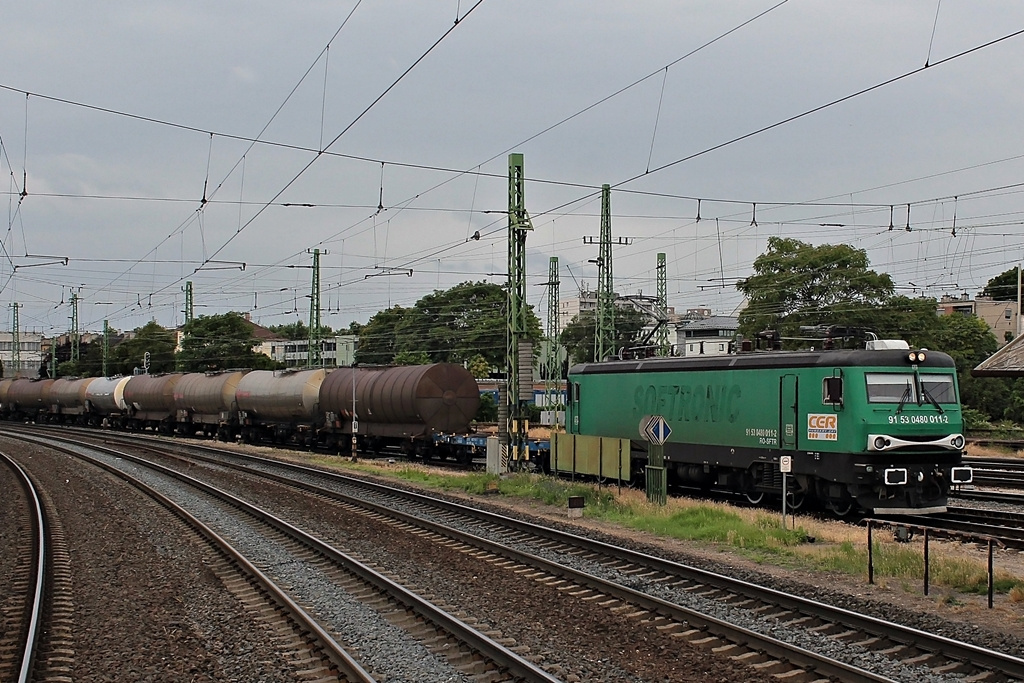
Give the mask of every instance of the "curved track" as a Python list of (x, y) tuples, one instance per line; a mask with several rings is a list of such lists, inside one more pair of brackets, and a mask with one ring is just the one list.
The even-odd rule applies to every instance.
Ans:
[[(246, 565), (246, 573), (272, 595), (275, 602), (288, 610), (290, 618), (300, 622), (300, 630), (314, 633), (318, 647), (345, 675), (346, 680), (373, 681), (372, 677), (334, 639), (327, 627), (298, 607), (296, 600), (247, 560), (226, 541), (152, 486), (105, 460), (116, 459), (125, 460), (175, 479), (215, 499), (243, 524), (253, 526), (263, 539), (256, 545), (277, 544), (290, 555), (309, 566), (303, 572), (322, 572), (330, 581), (378, 612), (389, 615), (388, 620), (409, 632), (414, 640), (430, 644), (436, 650), (443, 650), (456, 669), (473, 672), (472, 679), (489, 681), (520, 680), (553, 683), (558, 681), (498, 643), (425, 600), (396, 584), (364, 564), (262, 510), (210, 485), (176, 471), (123, 452), (96, 445), (86, 447), (112, 457), (99, 459), (82, 451), (86, 448), (78, 441), (60, 448), (66, 452), (91, 461), (132, 482), (194, 524), (204, 527), (203, 534), (231, 553), (233, 562)], [(22, 438), (51, 447), (56, 447), (51, 437), (41, 438), (17, 435)]]
[[(194, 445), (174, 444), (193, 458), (199, 449), (213, 462), (270, 477), (391, 520), (394, 524), (409, 525), (482, 552), (535, 580), (547, 582), (583, 600), (595, 600), (611, 609), (626, 610), (698, 645), (732, 652), (737, 659), (749, 660), (774, 673), (797, 669), (846, 681), (891, 680), (874, 669), (901, 669), (900, 677), (951, 673), (1024, 679), (1024, 659), (938, 636), (691, 567), (451, 503), (323, 471)], [(766, 632), (738, 626), (712, 614), (722, 607), (738, 621), (759, 622)], [(820, 644), (823, 651), (816, 651), (805, 644)], [(907, 674), (906, 667), (919, 667), (916, 674)], [(783, 640), (770, 634), (785, 634)]]
[(27, 538), (18, 543), (18, 552), (8, 598), (3, 601), (3, 612), (11, 617), (0, 640), (0, 680), (25, 682), (31, 679), (42, 623), (48, 561), (46, 537), (46, 517), (40, 496), (27, 472), (8, 455), (0, 453), (0, 458), (18, 481), (23, 504), (19, 516), (19, 527), (24, 530)]

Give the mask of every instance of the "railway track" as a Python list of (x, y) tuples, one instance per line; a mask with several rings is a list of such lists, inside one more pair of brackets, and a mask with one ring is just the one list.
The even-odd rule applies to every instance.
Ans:
[(25, 682), (31, 679), (43, 622), (43, 610), (49, 564), (46, 533), (46, 516), (41, 498), (27, 472), (15, 460), (0, 452), (0, 459), (7, 467), (11, 477), (17, 481), (17, 485), (8, 489), (11, 496), (18, 499), (18, 522), (19, 536), (13, 574), (9, 583), (7, 595), (0, 606), (6, 618), (5, 629), (0, 637), (0, 680)]
[[(57, 445), (49, 438), (19, 436), (88, 460), (133, 483), (194, 524), (204, 527), (201, 533), (231, 555), (233, 563), (246, 564), (247, 582), (256, 581), (295, 625), (294, 632), (313, 634), (309, 647), (351, 681), (374, 681), (368, 670), (385, 672), (384, 678), (397, 677), (391, 670), (414, 662), (418, 672), (444, 680), (515, 681), (538, 681), (550, 683), (558, 681), (514, 652), (427, 601), (386, 578), (356, 558), (339, 551), (316, 538), (222, 490), (174, 470), (105, 446)], [(173, 493), (216, 520), (216, 524), (204, 525), (157, 489), (167, 489), (167, 483), (153, 482), (154, 472), (157, 479), (174, 478), (194, 491)], [(417, 656), (387, 646), (388, 629), (400, 631), (423, 651)], [(219, 510), (211, 511), (194, 499), (195, 491), (215, 501)], [(299, 602), (316, 603), (319, 620), (299, 606)], [(213, 525), (233, 529), (231, 542), (213, 530)], [(340, 631), (345, 632), (348, 649), (354, 649), (355, 657), (333, 638)], [(445, 663), (431, 670), (424, 661), (435, 655)], [(317, 600), (303, 590), (331, 596), (330, 601)], [(256, 555), (262, 570), (244, 557), (243, 553)], [(276, 581), (269, 578), (267, 566), (283, 576)], [(275, 585), (282, 580), (291, 587), (287, 591)], [(138, 467), (147, 472), (131, 474), (126, 470)], [(285, 573), (282, 565), (298, 565)], [(268, 560), (266, 548), (275, 547)], [(244, 551), (231, 548), (240, 545)]]
[(895, 524), (904, 523), (925, 525), (933, 529), (933, 534), (940, 535), (945, 531), (955, 536), (964, 535), (981, 539), (991, 538), (1006, 547), (1024, 550), (1024, 513), (976, 508), (956, 507), (950, 506), (946, 512), (932, 515), (885, 516)]
[(190, 444), (174, 446), (194, 458), (276, 479), (420, 534), (428, 541), (463, 544), (468, 552), (483, 553), (495, 563), (584, 600), (596, 601), (611, 610), (627, 612), (697, 646), (730, 653), (738, 660), (751, 662), (771, 673), (804, 670), (803, 676), (824, 676), (846, 681), (915, 680), (924, 675), (965, 674), (979, 679), (994, 677), (1024, 680), (1024, 660), (1013, 655), (927, 633), (804, 598), (584, 538), (443, 501), (323, 471)]
[(980, 486), (1015, 490), (1024, 489), (1024, 459), (1015, 458), (968, 457), (964, 459), (964, 464), (974, 468), (974, 486)]

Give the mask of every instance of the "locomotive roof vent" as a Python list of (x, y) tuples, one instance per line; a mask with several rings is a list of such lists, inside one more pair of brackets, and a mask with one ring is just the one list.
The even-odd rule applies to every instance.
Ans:
[(879, 340), (870, 340), (866, 342), (866, 350), (909, 350), (909, 344), (903, 340)]

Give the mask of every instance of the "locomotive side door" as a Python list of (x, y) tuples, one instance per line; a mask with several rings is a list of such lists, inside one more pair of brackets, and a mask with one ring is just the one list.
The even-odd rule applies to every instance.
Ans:
[(782, 450), (796, 450), (797, 446), (798, 424), (797, 418), (798, 414), (798, 376), (793, 374), (787, 374), (780, 377), (779, 400), (779, 445)]

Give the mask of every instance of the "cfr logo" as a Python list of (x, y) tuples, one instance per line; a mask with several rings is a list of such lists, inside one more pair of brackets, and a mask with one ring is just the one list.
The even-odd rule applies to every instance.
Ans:
[(808, 426), (812, 429), (836, 429), (837, 425), (837, 419), (835, 415), (819, 414), (810, 414), (808, 417)]
[(838, 423), (836, 414), (808, 414), (807, 421), (807, 438), (811, 440), (817, 440), (838, 441)]

